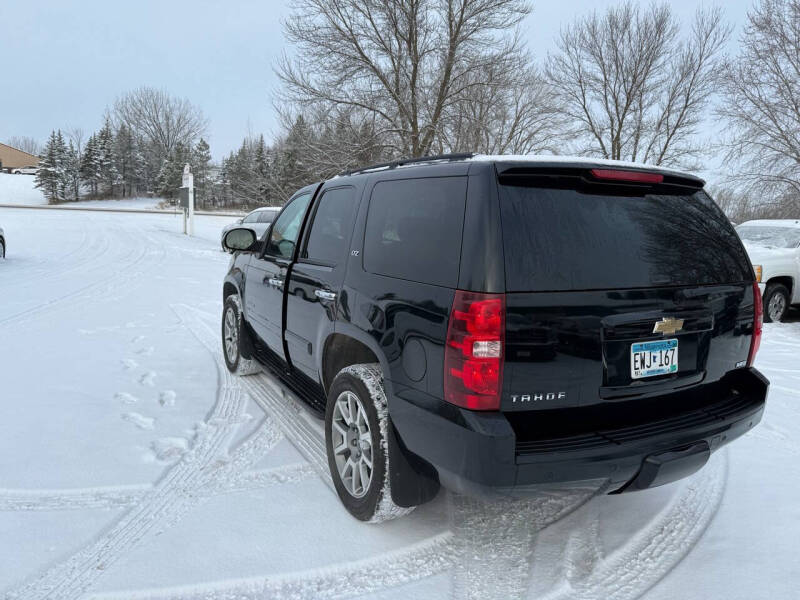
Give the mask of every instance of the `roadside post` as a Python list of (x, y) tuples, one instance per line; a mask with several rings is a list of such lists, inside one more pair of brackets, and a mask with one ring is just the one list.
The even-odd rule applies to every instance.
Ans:
[(194, 231), (194, 199), (193, 176), (190, 170), (190, 165), (186, 164), (183, 171), (182, 180), (182, 186), (179, 190), (179, 203), (183, 210), (183, 233), (192, 236)]

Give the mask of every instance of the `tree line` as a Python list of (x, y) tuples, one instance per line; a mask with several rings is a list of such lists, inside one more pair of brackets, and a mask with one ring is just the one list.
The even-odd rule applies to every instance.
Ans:
[(250, 135), (216, 167), (206, 160), (207, 144), (200, 145), (208, 123), (197, 106), (145, 87), (121, 97), (110, 109), (105, 126), (82, 147), (74, 139), (54, 133), (41, 156), (55, 159), (47, 194), (58, 199), (88, 190), (89, 195), (131, 195), (145, 190), (172, 197), (183, 161), (207, 175), (202, 201), (222, 205), (281, 204), (296, 188), (349, 168), (395, 158), (467, 151), (495, 154), (566, 153), (698, 170), (709, 166), (709, 157), (724, 157), (724, 204), (737, 213), (800, 211), (800, 23), (800, 0), (755, 0), (733, 56), (725, 55), (732, 31), (720, 8), (700, 8), (689, 22), (682, 23), (667, 3), (640, 4), (628, 1), (578, 17), (561, 29), (551, 52), (535, 61), (525, 45), (522, 27), (532, 5), (526, 0), (336, 0), (298, 0), (284, 24), (284, 36), (294, 49), (274, 67), (281, 84), (274, 97), (282, 132), (268, 143), (262, 135)]

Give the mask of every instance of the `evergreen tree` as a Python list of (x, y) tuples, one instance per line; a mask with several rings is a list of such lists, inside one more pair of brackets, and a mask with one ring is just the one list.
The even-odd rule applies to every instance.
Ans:
[(291, 126), (285, 138), (276, 148), (276, 154), (270, 179), (272, 185), (276, 192), (281, 203), (299, 188), (319, 178), (317, 171), (306, 159), (308, 155), (308, 148), (312, 147), (313, 132), (304, 117), (300, 114)]
[(46, 199), (51, 203), (58, 201), (59, 178), (58, 169), (57, 146), (57, 139), (56, 132), (52, 131), (50, 136), (40, 157), (39, 168), (36, 175), (36, 187), (41, 189)]
[(269, 177), (268, 152), (264, 140), (263, 133), (259, 138), (255, 148), (253, 170), (254, 170), (255, 186), (257, 197), (256, 199), (259, 204), (266, 205), (270, 204), (270, 197), (268, 177)]
[(80, 168), (81, 158), (80, 154), (71, 141), (64, 149), (64, 153), (62, 169), (62, 181), (60, 182), (62, 191), (62, 200), (76, 201), (80, 199)]
[(83, 183), (88, 186), (90, 195), (94, 197), (98, 194), (99, 175), (98, 160), (98, 143), (96, 135), (93, 134), (88, 140), (80, 161), (80, 177)]
[(120, 188), (120, 196), (125, 197), (133, 196), (139, 190), (144, 177), (145, 163), (144, 158), (138, 147), (137, 141), (126, 125), (121, 125), (117, 131), (114, 141), (114, 167), (116, 174), (116, 182)]
[(204, 206), (210, 197), (211, 187), (211, 181), (210, 166), (211, 158), (210, 147), (202, 137), (193, 149), (190, 163), (192, 167), (192, 171), (194, 175), (195, 197), (195, 203)]
[(189, 148), (184, 143), (178, 143), (164, 162), (158, 177), (158, 190), (160, 195), (166, 198), (174, 198), (177, 194), (182, 182), (182, 175), (185, 164), (190, 163), (191, 155)]
[(114, 136), (110, 121), (107, 118), (103, 127), (98, 134), (97, 139), (97, 174), (101, 193), (105, 196), (113, 196), (115, 183), (117, 183), (119, 175), (116, 169), (114, 151)]

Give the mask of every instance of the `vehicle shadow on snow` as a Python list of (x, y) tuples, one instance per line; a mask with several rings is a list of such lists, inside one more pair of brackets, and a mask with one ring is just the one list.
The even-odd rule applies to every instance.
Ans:
[(796, 307), (791, 307), (788, 312), (788, 313), (782, 322), (785, 323), (796, 323), (800, 322), (800, 308)]

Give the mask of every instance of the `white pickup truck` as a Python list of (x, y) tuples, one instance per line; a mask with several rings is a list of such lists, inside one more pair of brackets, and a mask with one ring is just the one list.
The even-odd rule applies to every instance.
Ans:
[(791, 305), (800, 303), (800, 220), (790, 219), (780, 220), (755, 220), (742, 223), (736, 229), (748, 253), (755, 270), (757, 280), (763, 296), (764, 312), (764, 320), (768, 322), (779, 322), (786, 316)]

